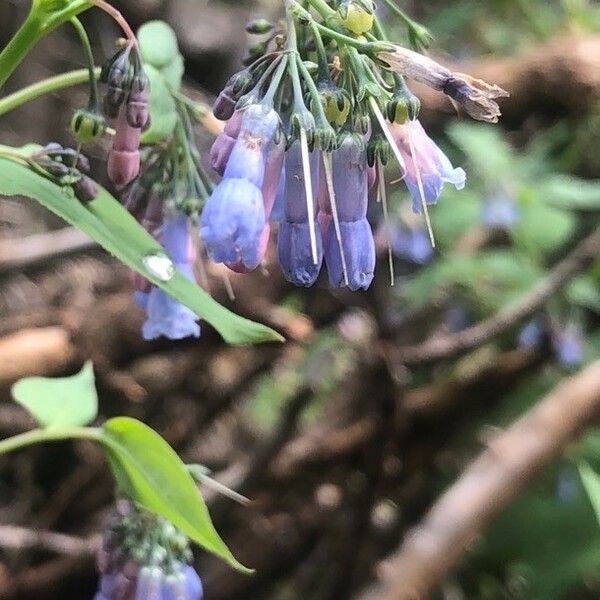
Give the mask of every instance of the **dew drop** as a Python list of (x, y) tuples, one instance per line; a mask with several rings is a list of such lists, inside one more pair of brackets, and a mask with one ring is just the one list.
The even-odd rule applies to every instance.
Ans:
[(171, 259), (163, 252), (155, 252), (145, 256), (142, 261), (147, 270), (155, 277), (162, 281), (169, 281), (173, 276), (175, 272), (175, 267)]

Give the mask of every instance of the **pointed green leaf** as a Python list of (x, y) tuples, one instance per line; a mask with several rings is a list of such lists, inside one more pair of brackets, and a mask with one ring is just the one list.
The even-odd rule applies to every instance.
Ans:
[(20, 380), (12, 386), (12, 394), (16, 402), (28, 410), (42, 428), (48, 429), (58, 427), (78, 427), (87, 425), (96, 418), (98, 409), (98, 401), (94, 378), (92, 362), (87, 362), (79, 373), (70, 377), (60, 378), (30, 377)]
[(236, 315), (218, 303), (207, 293), (177, 271), (167, 282), (145, 267), (144, 258), (163, 252), (161, 247), (105, 189), (99, 188), (99, 195), (94, 201), (84, 205), (74, 198), (69, 188), (63, 188), (34, 172), (25, 165), (0, 156), (0, 195), (21, 195), (33, 198), (69, 223), (86, 233), (126, 265), (136, 271), (161, 288), (213, 326), (229, 344), (245, 344), (284, 340), (279, 334), (267, 327)]
[(578, 464), (578, 470), (587, 494), (593, 507), (599, 524), (600, 524), (600, 475), (593, 470), (585, 461)]
[(107, 450), (108, 457), (118, 483), (124, 493), (147, 509), (166, 518), (185, 534), (205, 549), (220, 557), (237, 570), (244, 572), (251, 572), (236, 560), (215, 529), (206, 506), (191, 475), (182, 461), (166, 441), (149, 427), (137, 420), (126, 417), (119, 417), (108, 420), (103, 427), (101, 441)]

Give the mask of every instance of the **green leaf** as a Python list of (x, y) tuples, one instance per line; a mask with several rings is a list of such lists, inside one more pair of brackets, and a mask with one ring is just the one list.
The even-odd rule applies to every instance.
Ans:
[(600, 183), (593, 181), (587, 181), (572, 176), (560, 175), (544, 180), (538, 189), (540, 199), (545, 202), (555, 207), (576, 210), (587, 210), (596, 211), (600, 210)]
[(146, 65), (145, 70), (150, 82), (150, 96), (149, 100), (150, 112), (150, 127), (142, 133), (141, 142), (144, 144), (154, 144), (171, 135), (175, 129), (178, 119), (176, 105), (170, 90), (163, 77), (159, 71), (150, 65)]
[(87, 362), (79, 373), (70, 377), (60, 378), (30, 377), (20, 380), (12, 386), (12, 394), (16, 402), (28, 410), (42, 428), (50, 429), (60, 427), (78, 427), (87, 425), (96, 418), (98, 409), (98, 401), (94, 378), (92, 362)]
[(575, 217), (571, 213), (536, 202), (534, 203), (520, 206), (520, 219), (512, 231), (512, 235), (516, 243), (534, 254), (541, 255), (555, 251), (561, 247), (574, 233), (576, 225)]
[(592, 276), (585, 275), (575, 278), (567, 288), (567, 298), (573, 303), (583, 307), (587, 308), (600, 314), (600, 295), (598, 294), (599, 282)]
[(599, 524), (600, 524), (600, 475), (593, 470), (586, 462), (580, 462), (578, 465), (578, 470), (585, 489), (588, 496), (593, 507)]
[(64, 188), (39, 175), (21, 163), (0, 157), (0, 194), (5, 196), (22, 195), (36, 200), (69, 223), (87, 234), (126, 265), (139, 273), (193, 311), (217, 330), (229, 344), (248, 344), (269, 341), (282, 341), (283, 337), (269, 328), (236, 315), (219, 304), (207, 293), (177, 271), (169, 280), (164, 281), (146, 267), (143, 261), (151, 256), (164, 252), (161, 247), (105, 189), (99, 188), (98, 197), (92, 202), (82, 205), (70, 192), (70, 188)]
[(124, 417), (112, 418), (104, 424), (100, 440), (106, 449), (109, 460), (118, 483), (124, 493), (147, 509), (166, 518), (191, 539), (208, 551), (220, 557), (237, 570), (248, 573), (252, 572), (238, 562), (224, 543), (215, 529), (206, 506), (191, 475), (182, 461), (166, 441), (149, 427), (135, 419)]

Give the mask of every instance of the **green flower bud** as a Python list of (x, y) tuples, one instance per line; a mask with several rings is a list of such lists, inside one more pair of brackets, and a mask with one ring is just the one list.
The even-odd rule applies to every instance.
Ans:
[(361, 35), (368, 32), (372, 29), (374, 21), (374, 11), (375, 7), (372, 0), (344, 0), (338, 10), (342, 23), (347, 29), (356, 35)]
[(274, 29), (274, 25), (266, 19), (262, 18), (257, 18), (251, 20), (247, 23), (245, 28), (248, 33), (253, 34), (263, 34), (268, 33)]
[(377, 134), (372, 137), (367, 146), (367, 158), (369, 166), (372, 167), (377, 163), (378, 159), (385, 166), (391, 158), (392, 152), (389, 144), (382, 134)]
[(98, 137), (104, 134), (106, 130), (106, 123), (103, 116), (96, 112), (84, 109), (79, 109), (74, 114), (71, 120), (70, 127), (71, 132), (75, 139), (83, 144), (89, 143)]
[(386, 106), (386, 115), (389, 121), (395, 123), (402, 124), (409, 120), (415, 120), (418, 116), (420, 109), (420, 101), (405, 85), (403, 89), (398, 88)]

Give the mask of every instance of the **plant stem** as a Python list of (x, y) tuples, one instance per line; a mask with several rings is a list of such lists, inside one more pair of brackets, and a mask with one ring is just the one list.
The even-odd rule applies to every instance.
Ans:
[(84, 52), (89, 75), (90, 94), (89, 103), (89, 110), (98, 111), (98, 88), (95, 73), (95, 64), (92, 50), (88, 35), (80, 20), (76, 17), (74, 17), (69, 20), (79, 36)]
[(383, 0), (383, 1), (393, 13), (403, 21), (407, 27), (411, 28), (415, 26), (414, 21), (402, 10), (397, 5), (394, 0)]
[(97, 428), (69, 427), (64, 428), (50, 429), (37, 429), (0, 441), (0, 455), (14, 451), (35, 444), (46, 442), (62, 441), (72, 439), (82, 439), (101, 442), (101, 430)]
[(34, 2), (30, 11), (24, 22), (0, 54), (0, 89), (29, 52), (43, 36), (49, 33), (57, 27), (90, 7), (89, 0), (72, 0), (65, 9), (48, 13), (40, 4)]
[[(89, 72), (87, 68), (77, 70), (68, 72), (37, 82), (1, 99), (0, 100), (0, 116), (1, 116), (22, 105), (43, 95), (62, 89), (76, 85), (83, 84), (89, 80)], [(100, 74), (100, 68), (94, 70), (94, 78), (98, 78)]]

